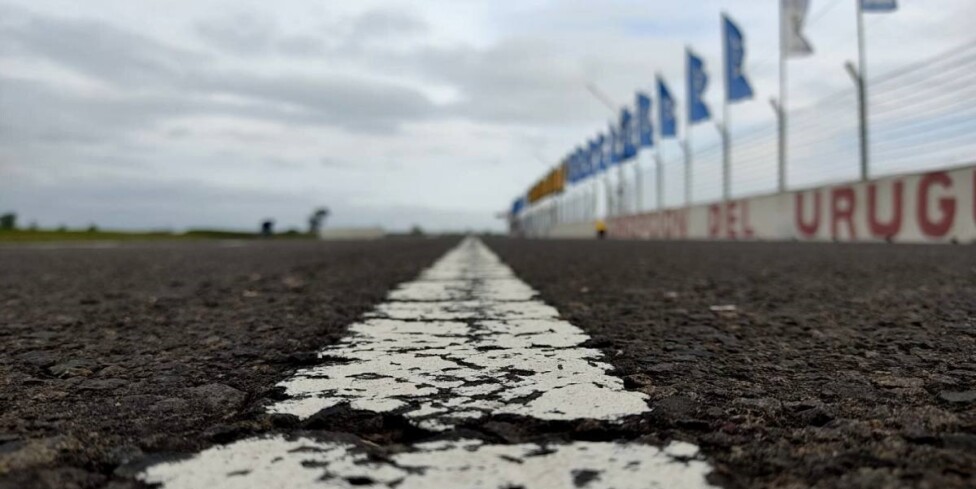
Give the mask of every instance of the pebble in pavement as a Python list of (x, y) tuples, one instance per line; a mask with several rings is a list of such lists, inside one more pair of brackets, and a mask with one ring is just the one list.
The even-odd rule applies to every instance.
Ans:
[[(607, 374), (611, 367), (597, 350), (579, 346), (590, 338), (580, 329), (558, 318), (557, 310), (533, 298), (535, 293), (477, 239), (467, 239), (414, 281), (400, 286), (362, 322), (352, 325), (345, 340), (320, 352), (328, 364), (305, 369), (281, 383), (290, 398), (272, 405), (268, 411), (306, 418), (324, 409), (348, 403), (352, 409), (376, 412), (392, 412), (429, 431), (449, 431), (456, 425), (497, 412), (548, 420), (596, 419), (610, 422), (648, 411), (645, 394), (623, 390), (622, 380)], [(707, 487), (708, 464), (697, 459), (698, 448), (678, 441), (662, 449), (637, 443), (579, 442), (552, 444), (493, 445), (477, 440), (457, 440), (420, 443), (380, 459), (368, 456), (355, 442), (276, 435), (249, 439), (209, 449), (185, 460), (152, 466), (139, 475), (142, 480), (170, 489), (188, 487), (263, 487), (286, 480), (289, 487), (347, 487), (367, 485), (398, 488), (521, 487), (528, 489), (584, 487), (592, 488)]]

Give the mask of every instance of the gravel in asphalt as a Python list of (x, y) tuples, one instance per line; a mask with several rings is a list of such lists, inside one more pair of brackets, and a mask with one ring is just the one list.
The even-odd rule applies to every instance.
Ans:
[(340, 338), (348, 325), (385, 297), (391, 286), (412, 278), (452, 246), (459, 239), (392, 239), (367, 242), (166, 243), (90, 249), (85, 247), (0, 248), (0, 488), (127, 487), (134, 484), (116, 475), (117, 469), (153, 453), (194, 451), (216, 442), (267, 429), (267, 420), (250, 411), (260, 400), (279, 395), (273, 386), (297, 368), (316, 363), (316, 351)]
[[(493, 445), (621, 441), (662, 447), (683, 441), (698, 446), (714, 471), (708, 481), (727, 487), (972, 487), (976, 479), (976, 250), (968, 246), (917, 246), (774, 243), (682, 243), (606, 241), (534, 241), (491, 238), (484, 241), (563, 318), (592, 338), (580, 346), (600, 351), (626, 389), (645, 395), (652, 410), (612, 423), (595, 420), (543, 420), (511, 414), (487, 415), (455, 427), (461, 437)], [(304, 436), (368, 448), (376, 456), (444, 436), (411, 425), (404, 416), (335, 406), (304, 419), (266, 413), (267, 406), (290, 398), (277, 384), (299, 371), (340, 361), (315, 354), (349, 335), (346, 329), (383, 300), (395, 285), (412, 279), (459, 241), (448, 239), (333, 243), (255, 243), (237, 247), (208, 244), (166, 244), (103, 249), (0, 249), (0, 488), (138, 487), (132, 475), (173, 453), (188, 453), (257, 436)], [(398, 306), (378, 311), (393, 319), (411, 309)]]
[(973, 487), (976, 483), (976, 249), (970, 246), (923, 246), (760, 243), (541, 241), (495, 239), (485, 240), (520, 277), (541, 292), (543, 299), (594, 338), (591, 345), (605, 351), (628, 387), (649, 394), (653, 411), (636, 430), (657, 441), (680, 440), (698, 444), (716, 469), (712, 479), (728, 487)]

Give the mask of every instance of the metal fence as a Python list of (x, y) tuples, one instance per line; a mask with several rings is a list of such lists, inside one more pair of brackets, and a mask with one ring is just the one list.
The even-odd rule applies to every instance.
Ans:
[[(952, 50), (868, 80), (869, 177), (875, 177), (963, 165), (976, 161), (976, 42), (970, 42)], [(579, 222), (603, 217), (718, 201), (723, 198), (722, 166), (723, 150), (717, 129), (712, 135), (704, 125), (696, 130), (689, 169), (682, 144), (673, 140), (659, 140), (655, 159), (650, 151), (642, 151), (637, 158), (594, 179), (572, 187), (536, 212), (547, 225), (563, 222)], [(809, 106), (788, 111), (786, 188), (792, 190), (861, 179), (858, 101), (857, 88), (853, 85), (848, 89), (835, 93)], [(771, 110), (770, 120), (734, 129), (731, 133), (731, 196), (735, 198), (778, 192), (778, 127)], [(686, 189), (686, 173), (690, 171), (690, 189)]]

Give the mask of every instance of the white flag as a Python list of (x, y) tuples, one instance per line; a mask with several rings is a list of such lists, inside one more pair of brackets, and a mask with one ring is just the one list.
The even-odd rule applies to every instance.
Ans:
[(788, 57), (804, 56), (814, 53), (810, 43), (804, 36), (803, 30), (809, 5), (809, 0), (782, 0), (781, 11), (781, 32), (783, 37), (782, 42), (783, 56)]

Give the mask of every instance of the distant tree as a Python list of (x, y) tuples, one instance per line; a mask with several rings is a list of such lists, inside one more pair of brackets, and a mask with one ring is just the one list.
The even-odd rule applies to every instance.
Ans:
[(17, 217), (15, 213), (7, 213), (0, 216), (0, 230), (7, 230), (7, 231), (16, 229), (16, 221)]
[(410, 236), (420, 237), (425, 235), (425, 233), (422, 228), (418, 225), (413, 225), (409, 233)]
[(98, 232), (98, 228), (96, 224), (93, 223), (88, 227), (87, 232), (90, 233), (94, 233)]
[(271, 237), (274, 233), (274, 219), (266, 219), (261, 222), (261, 235), (265, 237)]
[(39, 227), (37, 221), (31, 221), (28, 227), (29, 230), (32, 231), (37, 231)]
[(327, 217), (328, 217), (330, 213), (329, 208), (323, 207), (315, 209), (309, 219), (309, 234), (314, 235), (318, 234)]
[(62, 224), (61, 226), (60, 224), (56, 230), (58, 232), (65, 232), (68, 230), (66, 225)]

